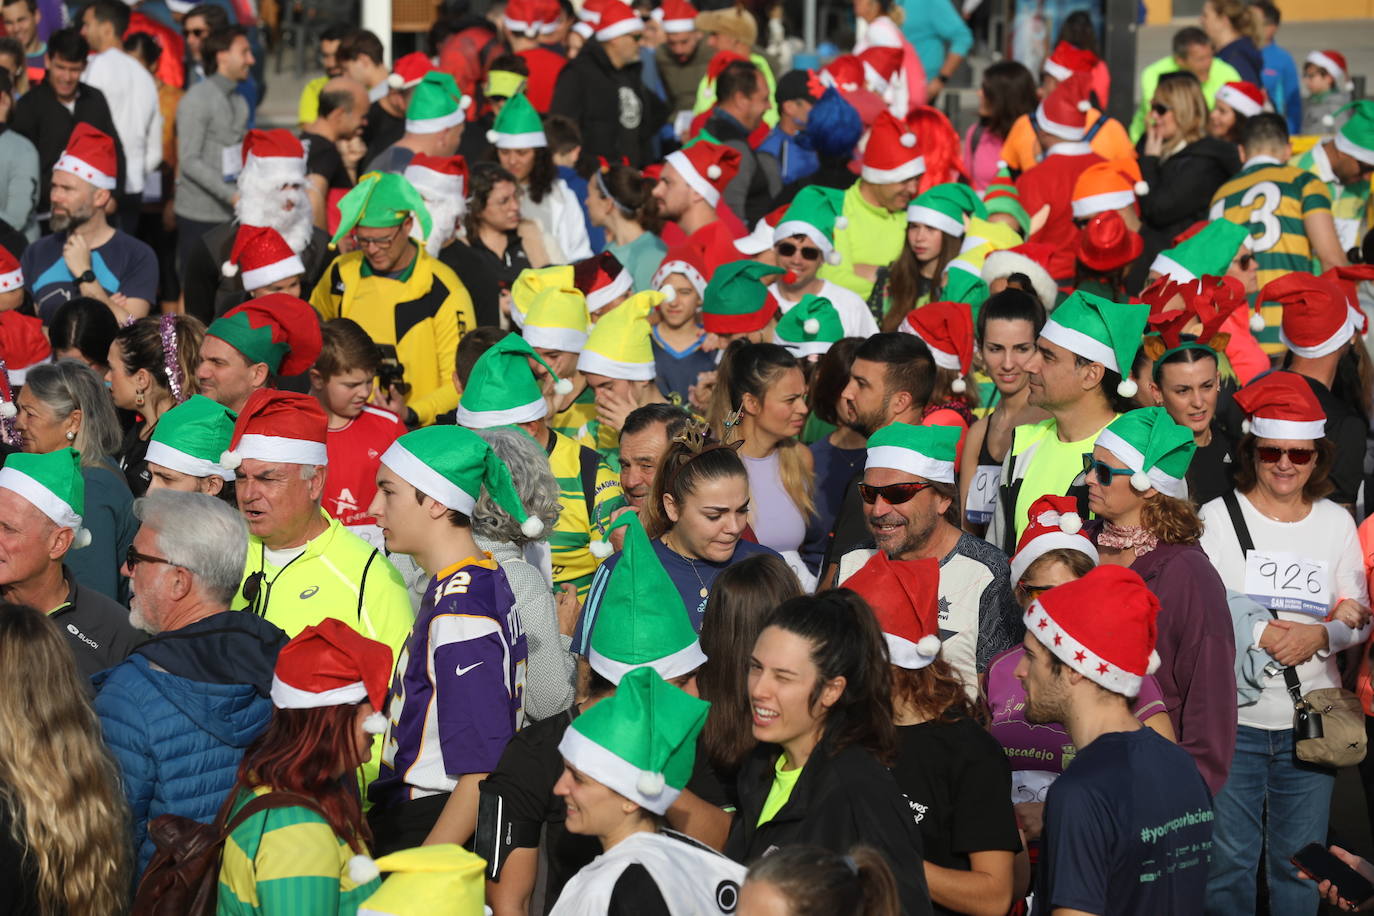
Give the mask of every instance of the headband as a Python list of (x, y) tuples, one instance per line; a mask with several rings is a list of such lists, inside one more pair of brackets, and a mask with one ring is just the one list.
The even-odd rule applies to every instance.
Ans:
[(1204, 351), (1216, 359), (1220, 368), (1221, 358), (1217, 350), (1197, 340), (1184, 341), (1177, 346), (1168, 349), (1155, 360), (1152, 367), (1152, 377), (1156, 384), (1159, 380), (1164, 362), (1172, 355), (1187, 350), (1195, 350)]
[(182, 370), (176, 358), (177, 341), (175, 323), (177, 316), (173, 313), (166, 313), (160, 317), (160, 334), (164, 358), (164, 370), (173, 399), (177, 405), (184, 402)]
[(603, 176), (610, 167), (602, 157), (600, 167), (593, 173), (599, 192), (613, 203), (618, 210), (628, 217), (633, 217), (635, 211), (625, 205), (609, 191)]

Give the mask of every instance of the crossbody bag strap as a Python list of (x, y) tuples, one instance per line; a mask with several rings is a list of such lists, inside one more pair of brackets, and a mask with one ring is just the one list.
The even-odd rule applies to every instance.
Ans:
[(1254, 549), (1254, 544), (1239, 503), (1239, 499), (1235, 490), (1228, 490), (1223, 496), (1223, 500), (1231, 520), (1237, 539), (1242, 550), (1242, 560), (1245, 561), (1248, 553)]

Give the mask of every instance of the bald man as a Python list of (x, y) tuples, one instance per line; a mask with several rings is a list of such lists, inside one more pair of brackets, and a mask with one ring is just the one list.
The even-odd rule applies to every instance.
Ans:
[(317, 118), (302, 130), (300, 138), (307, 146), (308, 193), (312, 203), (314, 223), (321, 229), (326, 228), (328, 195), (331, 188), (349, 189), (353, 184), (336, 147), (337, 142), (357, 136), (362, 129), (368, 108), (367, 91), (361, 83), (349, 77), (341, 76), (326, 81), (320, 92)]

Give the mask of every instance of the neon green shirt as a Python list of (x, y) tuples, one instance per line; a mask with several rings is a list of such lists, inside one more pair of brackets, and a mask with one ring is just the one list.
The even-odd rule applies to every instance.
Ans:
[[(1138, 142), (1145, 132), (1148, 112), (1160, 77), (1168, 73), (1176, 72), (1182, 69), (1173, 56), (1169, 55), (1145, 67), (1140, 77), (1140, 102), (1130, 126), (1129, 134), (1132, 142)], [(1228, 82), (1240, 81), (1240, 75), (1233, 67), (1218, 57), (1213, 59), (1207, 80), (1201, 87), (1209, 107), (1214, 106), (1216, 93)]]
[(1015, 512), (1016, 534), (1018, 541), (1028, 522), (1029, 507), (1039, 496), (1047, 494), (1065, 495), (1076, 477), (1083, 472), (1083, 455), (1091, 453), (1101, 429), (1081, 440), (1070, 442), (1061, 442), (1057, 433), (1057, 421), (1051, 418), (1035, 424), (1016, 427), (1011, 454), (1020, 455), (1033, 446), (1036, 450), (1026, 470), (1017, 498)]
[(763, 806), (756, 826), (760, 826), (769, 821), (777, 814), (790, 798), (804, 767), (797, 767), (791, 770), (783, 769), (786, 757), (785, 753), (780, 755), (775, 765), (775, 776)]
[(834, 245), (841, 258), (840, 264), (823, 263), (817, 274), (822, 278), (834, 282), (854, 292), (866, 301), (872, 292), (873, 282), (856, 274), (853, 269), (856, 263), (880, 267), (892, 264), (901, 253), (906, 241), (908, 218), (905, 210), (894, 212), (873, 205), (864, 199), (860, 191), (860, 181), (856, 181), (844, 194), (842, 214), (848, 221), (847, 227), (834, 231)]

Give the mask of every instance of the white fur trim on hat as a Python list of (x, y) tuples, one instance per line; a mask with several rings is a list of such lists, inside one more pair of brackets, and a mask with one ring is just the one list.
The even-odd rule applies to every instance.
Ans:
[(270, 691), (270, 696), (275, 707), (285, 709), (310, 709), (359, 703), (368, 699), (367, 688), (362, 680), (346, 685), (318, 692), (302, 689), (289, 684), (274, 675)]
[[(1087, 132), (1087, 127), (1060, 124), (1049, 119), (1045, 111), (1043, 101), (1035, 109), (1035, 121), (1042, 130), (1059, 139), (1071, 141), (1082, 141)], [(1080, 107), (1079, 111), (1087, 111)]]
[(1136, 199), (1135, 193), (1130, 190), (1122, 190), (1087, 196), (1073, 200), (1072, 205), (1073, 219), (1087, 219), (1096, 214), (1119, 209), (1132, 205)]
[(908, 206), (907, 213), (907, 222), (930, 226), (954, 237), (960, 237), (964, 235), (965, 227), (962, 221), (956, 220), (941, 211), (913, 203)]
[(1062, 530), (1046, 532), (1032, 539), (1010, 559), (1010, 579), (1013, 584), (1019, 581), (1031, 565), (1051, 550), (1060, 549), (1071, 549), (1091, 558), (1095, 566), (1099, 561), (1099, 556), (1095, 546), (1088, 538), (1078, 533), (1068, 533)]
[(1297, 346), (1290, 340), (1280, 327), (1279, 340), (1295, 354), (1303, 358), (1316, 359), (1333, 353), (1345, 346), (1356, 333), (1356, 329), (1348, 314), (1346, 319), (1338, 331), (1326, 340), (1311, 346)]
[(568, 727), (558, 746), (559, 752), (570, 764), (637, 805), (662, 816), (681, 794), (681, 789), (667, 786), (661, 773), (644, 770), (617, 755), (574, 728)]
[(1052, 311), (1058, 296), (1058, 286), (1045, 268), (1032, 259), (1020, 253), (1009, 250), (1000, 250), (989, 253), (984, 261), (980, 274), (985, 283), (989, 284), (995, 279), (1021, 273), (1029, 278), (1036, 295), (1041, 301), (1047, 311)]
[(953, 484), (955, 480), (954, 463), (936, 460), (914, 450), (898, 446), (887, 445), (867, 449), (865, 469), (878, 468), (892, 469), (916, 475), (931, 481)]
[(813, 225), (802, 220), (786, 220), (779, 223), (772, 231), (773, 244), (789, 239), (794, 236), (803, 236), (812, 241), (820, 250), (823, 256), (828, 257), (834, 250), (833, 244), (825, 234)]
[(65, 151), (53, 167), (54, 171), (64, 171), (77, 177), (98, 188), (110, 191), (114, 191), (117, 185), (116, 176), (104, 173), (84, 161)]
[(1087, 646), (1081, 643), (1056, 623), (1040, 601), (1036, 599), (1026, 611), (1023, 620), (1027, 632), (1069, 667), (1108, 690), (1130, 698), (1138, 695), (1144, 676), (1126, 671), (1107, 661)]
[(1142, 492), (1152, 487), (1168, 496), (1179, 499), (1186, 499), (1188, 494), (1186, 480), (1169, 476), (1158, 467), (1144, 468), (1144, 456), (1136, 447), (1111, 430), (1107, 428), (1099, 434), (1094, 444), (1109, 451), (1133, 471), (1130, 482), (1133, 488)]
[(478, 411), (463, 407), (461, 399), (455, 417), (457, 425), (474, 430), (531, 422), (546, 417), (548, 413), (547, 401), (542, 397), (526, 404), (498, 410)]
[(651, 666), (665, 681), (691, 673), (701, 667), (707, 660), (698, 640), (668, 655), (652, 661), (639, 664), (627, 664), (610, 658), (601, 654), (593, 647), (589, 649), (587, 659), (592, 669), (613, 683), (618, 684), (625, 674), (636, 668)]
[(903, 182), (921, 176), (926, 170), (923, 156), (918, 156), (890, 169), (880, 169), (865, 164), (861, 170), (860, 177), (865, 181), (875, 184), (889, 184)]
[(614, 360), (592, 350), (583, 350), (579, 356), (577, 365), (578, 371), (606, 376), (610, 378), (637, 381), (649, 381), (656, 378), (656, 367), (654, 362), (644, 363), (633, 363)]
[(586, 303), (589, 312), (595, 312), (609, 304), (615, 299), (630, 292), (633, 284), (633, 279), (628, 268), (622, 267), (622, 271), (606, 285), (587, 294)]
[(1060, 324), (1051, 318), (1042, 329), (1041, 336), (1079, 356), (1089, 360), (1101, 363), (1107, 368), (1115, 372), (1121, 373), (1115, 353), (1111, 346), (1075, 329)]
[(1248, 432), (1258, 438), (1289, 440), (1314, 440), (1322, 438), (1325, 433), (1325, 419), (1308, 421), (1283, 420), (1254, 416), (1247, 421), (1249, 425)]
[(293, 255), (280, 261), (247, 271), (243, 271), (241, 280), (244, 290), (250, 292), (294, 276), (301, 276), (305, 274), (305, 266), (298, 255)]
[(0, 489), (7, 489), (15, 493), (30, 503), (58, 526), (76, 530), (81, 528), (83, 519), (74, 508), (47, 487), (31, 476), (11, 467), (0, 468)]
[(940, 638), (930, 633), (915, 642), (888, 632), (883, 632), (883, 637), (888, 647), (891, 664), (907, 670), (919, 670), (932, 664), (938, 656), (941, 646)]
[(246, 434), (241, 437), (234, 450), (240, 461), (250, 459), (274, 463), (284, 463), (317, 466), (327, 466), (327, 450), (324, 442), (255, 434)]
[(680, 149), (669, 154), (665, 160), (666, 165), (672, 166), (689, 186), (695, 191), (713, 208), (719, 203), (721, 192), (712, 185), (706, 176), (699, 174), (686, 154)]
[(515, 134), (502, 133), (492, 130), (487, 135), (489, 142), (498, 149), (536, 149), (549, 146), (546, 135), (542, 130)]
[(419, 119), (405, 119), (405, 131), (410, 133), (423, 134), (434, 134), (455, 126), (465, 123), (466, 119), (463, 106), (459, 105), (453, 112), (435, 118)]
[(548, 327), (528, 324), (528, 319), (522, 330), (522, 336), (531, 347), (569, 352), (580, 352), (589, 336), (587, 332), (561, 327)]
[(381, 463), (390, 469), (420, 492), (434, 499), (447, 508), (467, 515), (471, 514), (475, 506), (476, 498), (417, 457), (397, 440), (382, 454)]
[(149, 442), (144, 460), (149, 464), (154, 464), (197, 478), (219, 477), (225, 480), (233, 480), (235, 476), (233, 472), (221, 465), (205, 459), (196, 457), (172, 447), (164, 442), (154, 440)]

